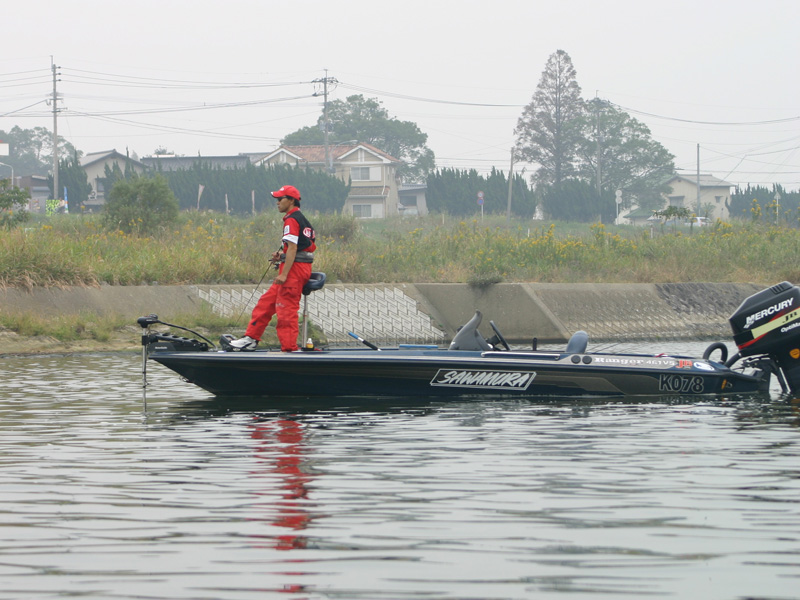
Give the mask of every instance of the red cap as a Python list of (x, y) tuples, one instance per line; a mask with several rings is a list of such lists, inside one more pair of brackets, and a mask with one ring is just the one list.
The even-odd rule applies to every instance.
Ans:
[(301, 200), (301, 196), (299, 191), (293, 186), (289, 185), (285, 185), (278, 190), (271, 192), (271, 195), (276, 198), (280, 198), (286, 196), (293, 198), (297, 200)]

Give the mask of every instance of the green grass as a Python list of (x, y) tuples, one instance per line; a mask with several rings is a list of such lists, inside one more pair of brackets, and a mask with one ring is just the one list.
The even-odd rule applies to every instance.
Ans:
[[(757, 221), (726, 223), (700, 228), (651, 228), (513, 220), (509, 224), (504, 217), (461, 219), (440, 215), (358, 221), (346, 216), (308, 215), (318, 231), (318, 249), (314, 269), (326, 272), (330, 283), (459, 282), (483, 287), (501, 282), (569, 282), (644, 283), (673, 282), (750, 282), (768, 285), (784, 280), (800, 281), (800, 230), (788, 227), (778, 227)], [(68, 215), (32, 220), (25, 229), (0, 230), (0, 286), (22, 287), (163, 284), (256, 284), (267, 269), (269, 256), (279, 246), (281, 230), (280, 215), (271, 213), (246, 218), (207, 213), (183, 213), (174, 228), (156, 237), (141, 237), (103, 229), (98, 215)], [(46, 324), (29, 315), (13, 323), (3, 316), (0, 325), (27, 335), (45, 334), (65, 340), (86, 335), (100, 339), (121, 325), (110, 318), (107, 323), (92, 314), (60, 319), (43, 317)], [(212, 329), (213, 315), (203, 315), (203, 325)], [(224, 321), (217, 326), (220, 330), (235, 325)]]
[[(463, 282), (484, 285), (496, 282), (617, 282), (750, 281), (768, 283), (783, 279), (798, 280), (797, 252), (800, 247), (800, 230), (757, 223), (721, 223), (702, 228), (655, 228), (653, 237), (649, 228), (525, 221), (506, 222), (505, 218), (459, 219), (440, 216), (357, 221), (345, 216), (310, 216), (319, 233), (315, 269), (326, 272), (330, 281), (358, 283), (391, 282)], [(104, 231), (97, 216), (62, 216), (32, 223), (30, 228), (0, 231), (0, 285), (19, 287), (66, 285), (207, 284), (246, 284), (258, 282), (268, 265), (267, 259), (280, 243), (280, 222), (278, 213), (242, 218), (213, 214), (184, 213), (176, 227), (154, 238)]]

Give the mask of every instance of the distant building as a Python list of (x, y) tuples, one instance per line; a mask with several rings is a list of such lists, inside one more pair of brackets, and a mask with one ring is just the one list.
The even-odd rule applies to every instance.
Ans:
[(106, 191), (104, 186), (106, 165), (112, 170), (116, 164), (124, 175), (127, 167), (140, 174), (145, 170), (145, 166), (140, 162), (114, 150), (86, 154), (78, 160), (86, 173), (88, 182), (92, 189), (85, 204), (88, 210), (100, 208), (104, 203)]
[(676, 174), (666, 182), (672, 189), (670, 193), (663, 195), (669, 206), (684, 207), (697, 216), (706, 216), (712, 220), (727, 220), (730, 216), (730, 201), (732, 184), (711, 175), (700, 173), (699, 178), (699, 186), (700, 192), (698, 208), (698, 176)]
[(401, 204), (398, 187), (397, 169), (404, 163), (369, 144), (352, 142), (329, 145), (327, 159), (324, 145), (282, 146), (260, 159), (254, 160), (255, 164), (275, 165), (284, 164), (313, 168), (326, 171), (346, 182), (351, 181), (351, 189), (343, 208), (344, 214), (351, 214), (359, 218), (380, 218), (399, 214)]
[(398, 208), (401, 214), (407, 216), (423, 216), (428, 214), (426, 199), (427, 184), (401, 184), (398, 189), (398, 194), (400, 202)]
[(47, 176), (31, 175), (27, 175), (22, 177), (15, 177), (17, 187), (28, 190), (30, 197), (27, 208), (29, 212), (44, 214), (46, 211), (46, 204), (51, 195), (48, 178)]
[[(710, 221), (721, 220), (726, 220), (730, 218), (730, 201), (732, 184), (711, 175), (700, 173), (700, 205), (698, 211), (698, 175), (688, 175), (676, 174), (669, 178), (666, 183), (671, 189), (669, 193), (662, 194), (665, 204), (663, 208), (671, 206), (688, 209), (690, 213), (700, 217), (708, 217)], [(653, 211), (633, 205), (628, 212), (618, 218), (619, 223), (627, 223), (637, 225), (646, 225), (661, 220), (653, 217)]]

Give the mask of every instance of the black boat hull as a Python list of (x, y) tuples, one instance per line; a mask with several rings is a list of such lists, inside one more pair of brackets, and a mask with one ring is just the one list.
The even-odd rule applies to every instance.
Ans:
[(690, 358), (638, 355), (578, 354), (535, 352), (490, 352), (386, 349), (381, 351), (343, 349), (338, 350), (289, 353), (267, 352), (152, 352), (149, 358), (180, 374), (188, 381), (218, 396), (307, 397), (466, 397), (470, 396), (549, 397), (602, 397), (676, 394), (694, 396), (764, 392), (770, 381), (759, 373), (746, 374), (712, 361)]

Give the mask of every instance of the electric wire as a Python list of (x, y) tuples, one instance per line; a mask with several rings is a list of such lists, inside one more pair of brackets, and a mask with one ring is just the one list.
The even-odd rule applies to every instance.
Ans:
[[(277, 81), (272, 82), (254, 79), (239, 76), (233, 81), (149, 77), (91, 70), (58, 67), (63, 82), (70, 85), (132, 88), (171, 91), (216, 91), (258, 89), (315, 84), (320, 80)], [(268, 139), (261, 136), (251, 136), (159, 125), (122, 119), (123, 116), (152, 115), (258, 106), (309, 99), (321, 95), (316, 91), (309, 94), (270, 99), (260, 99), (245, 101), (208, 103), (201, 105), (183, 105), (134, 109), (69, 111), (66, 115), (105, 120), (156, 131), (202, 135), (231, 139)], [(625, 106), (608, 101), (610, 105), (629, 113), (670, 123), (712, 127), (759, 127), (779, 125), (800, 121), (800, 116), (750, 121), (709, 121), (664, 115)], [(527, 105), (463, 101), (411, 95), (354, 84), (336, 80), (333, 89), (338, 86), (348, 90), (390, 98), (441, 105), (486, 108), (522, 108)], [(739, 160), (738, 166), (746, 161), (779, 168), (793, 166), (778, 162), (759, 161), (751, 157), (792, 153), (799, 149), (798, 145), (787, 149), (766, 150), (782, 142), (772, 142), (761, 146), (761, 151), (730, 154), (717, 151), (704, 145), (704, 149), (718, 155)], [(0, 85), (5, 88), (41, 85), (49, 82), (50, 70), (32, 70), (0, 73)], [(45, 100), (40, 100), (32, 104), (4, 113), (0, 116), (33, 117), (51, 116), (52, 111), (29, 111)], [(491, 159), (445, 158), (437, 157), (441, 162), (453, 162), (498, 163)], [(136, 98), (119, 99), (106, 97), (104, 101), (119, 102), (136, 102)], [(781, 170), (775, 172), (783, 175), (795, 173)], [(742, 174), (759, 173), (738, 171), (736, 167), (732, 170)], [(74, 95), (70, 97), (87, 99), (87, 96)], [(713, 146), (737, 144), (727, 142)], [(482, 116), (476, 118), (504, 118)], [(796, 137), (782, 141), (795, 141)], [(689, 140), (673, 140), (685, 143)], [(452, 118), (451, 114), (442, 118)]]

